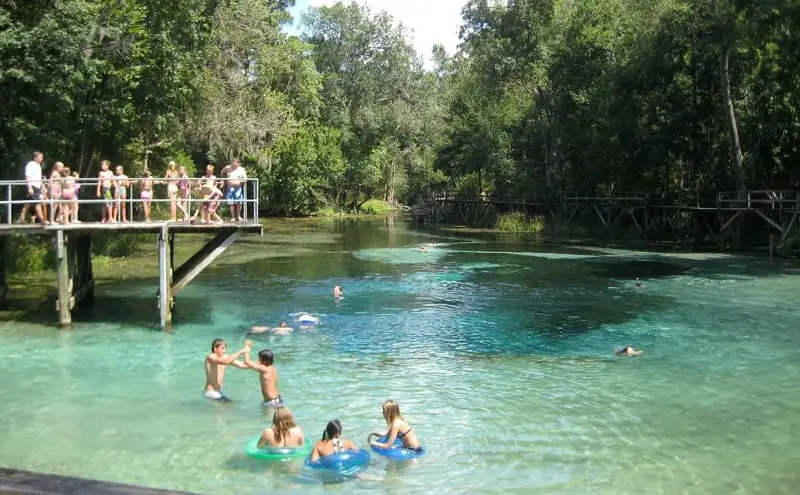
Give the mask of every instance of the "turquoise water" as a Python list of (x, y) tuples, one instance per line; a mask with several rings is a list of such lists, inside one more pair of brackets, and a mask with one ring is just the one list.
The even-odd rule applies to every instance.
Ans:
[[(0, 402), (0, 465), (204, 493), (561, 493), (667, 494), (794, 493), (800, 492), (800, 310), (800, 271), (762, 260), (731, 256), (677, 255), (437, 236), (438, 246), (423, 254), (417, 247), (431, 240), (430, 234), (414, 231), (400, 220), (295, 223), (268, 227), (265, 237), (240, 242), (182, 293), (177, 302), (174, 333), (156, 330), (155, 278), (100, 286), (94, 309), (81, 315), (73, 331), (62, 332), (30, 323), (2, 323), (4, 358), (0, 363), (5, 401)], [(272, 348), (280, 374), (280, 390), (307, 434), (316, 439), (329, 419), (341, 418), (346, 436), (363, 445), (369, 432), (382, 430), (381, 402), (393, 397), (430, 452), (417, 463), (393, 464), (375, 456), (359, 479), (327, 486), (304, 474), (301, 463), (265, 463), (244, 457), (243, 444), (270, 421), (263, 411), (255, 372), (228, 369), (224, 387), (235, 402), (223, 405), (202, 400), (203, 358), (212, 339), (219, 336), (238, 346), (251, 325), (277, 322), (300, 310), (322, 316), (317, 331), (262, 339), (255, 346)], [(615, 358), (610, 350), (629, 343), (648, 351), (639, 358)], [(338, 303), (329, 296), (334, 285), (343, 285), (346, 297)], [(647, 287), (634, 290), (631, 281), (638, 275)]]

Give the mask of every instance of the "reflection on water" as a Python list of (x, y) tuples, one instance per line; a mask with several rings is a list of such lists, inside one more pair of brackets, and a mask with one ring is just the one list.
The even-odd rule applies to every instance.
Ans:
[[(800, 488), (800, 450), (791, 433), (800, 430), (800, 335), (797, 331), (799, 274), (745, 258), (692, 256), (534, 245), (529, 241), (453, 240), (413, 231), (398, 219), (374, 221), (274, 222), (262, 237), (239, 243), (180, 294), (173, 333), (156, 331), (155, 279), (99, 286), (95, 308), (81, 315), (71, 333), (29, 324), (6, 324), (2, 334), (6, 359), (0, 362), (6, 399), (0, 405), (0, 465), (207, 493), (431, 492), (436, 493), (796, 493)], [(225, 385), (232, 404), (209, 403), (201, 398), (203, 356), (213, 338), (224, 337), (236, 348), (252, 325), (275, 324), (305, 310), (322, 317), (319, 327), (287, 336), (259, 336), (254, 345), (275, 351), (281, 391), (307, 435), (316, 441), (329, 419), (341, 418), (345, 436), (364, 446), (368, 433), (385, 430), (380, 407), (384, 399), (395, 398), (428, 450), (426, 458), (401, 465), (374, 455), (369, 468), (347, 483), (323, 484), (303, 470), (302, 462), (264, 463), (244, 456), (244, 443), (271, 420), (261, 405), (257, 374), (247, 370), (229, 369)], [(614, 357), (611, 350), (629, 343), (648, 351), (638, 359)], [(330, 288), (342, 284), (346, 298), (335, 302)], [(637, 275), (646, 283), (643, 290), (632, 286)], [(435, 238), (438, 246), (418, 250)]]

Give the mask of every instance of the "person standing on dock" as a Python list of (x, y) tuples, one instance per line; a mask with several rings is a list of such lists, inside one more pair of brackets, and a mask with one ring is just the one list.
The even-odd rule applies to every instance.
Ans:
[(251, 345), (250, 341), (245, 341), (245, 345), (242, 349), (231, 355), (225, 355), (227, 348), (227, 344), (223, 339), (217, 338), (212, 342), (211, 351), (207, 356), (205, 361), (206, 383), (204, 394), (204, 398), (215, 400), (226, 401), (230, 400), (223, 393), (223, 384), (225, 368), (228, 364), (245, 370), (247, 366), (241, 362), (236, 360), (243, 354), (248, 354), (251, 349)]
[(43, 161), (43, 154), (38, 151), (33, 153), (32, 160), (27, 163), (25, 167), (25, 178), (27, 190), (27, 201), (35, 201), (35, 203), (26, 203), (23, 207), (20, 217), (20, 223), (26, 223), (26, 215), (30, 206), (34, 204), (35, 218), (38, 218), (42, 225), (47, 225), (48, 223), (43, 213), (42, 204), (42, 169), (41, 164)]
[(242, 208), (244, 200), (244, 183), (247, 179), (246, 171), (240, 164), (238, 159), (234, 159), (231, 164), (223, 168), (221, 174), (227, 178), (227, 185), (226, 198), (231, 209), (231, 222), (244, 221), (242, 214)]
[(107, 160), (103, 160), (101, 163), (101, 171), (99, 172), (96, 192), (96, 196), (104, 200), (102, 212), (102, 223), (113, 223), (115, 220), (113, 216), (113, 208), (114, 204), (112, 188), (114, 181), (114, 174), (109, 169), (111, 163)]

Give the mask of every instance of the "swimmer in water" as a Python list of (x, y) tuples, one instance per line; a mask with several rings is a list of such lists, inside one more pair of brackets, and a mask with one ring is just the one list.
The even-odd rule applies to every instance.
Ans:
[(303, 327), (308, 327), (317, 325), (320, 321), (320, 319), (308, 313), (302, 313), (296, 317), (296, 321)]
[(382, 409), (383, 415), (388, 427), (386, 435), (387, 438), (385, 443), (374, 441), (369, 442), (371, 445), (382, 448), (391, 448), (397, 438), (401, 440), (404, 448), (417, 451), (422, 448), (416, 434), (400, 412), (399, 404), (392, 400), (388, 400), (383, 403)]
[(615, 353), (619, 355), (632, 356), (638, 356), (644, 353), (644, 351), (640, 350), (636, 350), (631, 346), (625, 346), (624, 348), (617, 350), (615, 350)]
[(271, 427), (265, 429), (260, 438), (257, 445), (259, 448), (272, 447), (270, 448), (293, 447), (299, 447), (304, 445), (305, 441), (304, 435), (301, 429), (296, 423), (291, 411), (286, 407), (275, 408)]
[(284, 400), (278, 391), (277, 383), (278, 379), (278, 371), (274, 364), (274, 355), (272, 351), (267, 349), (261, 350), (258, 354), (259, 362), (250, 361), (249, 350), (244, 356), (244, 362), (246, 366), (260, 374), (260, 382), (264, 406), (277, 408), (284, 405)]
[(359, 449), (352, 441), (341, 437), (342, 429), (342, 424), (337, 418), (328, 423), (320, 441), (314, 445), (311, 455), (311, 462), (315, 461), (322, 457), (347, 450), (352, 451), (358, 451)]
[(333, 292), (333, 297), (336, 298), (342, 298), (343, 296), (343, 290), (341, 286), (338, 285), (334, 287)]
[(293, 327), (288, 327), (285, 321), (281, 321), (277, 327), (261, 326), (255, 326), (251, 327), (250, 334), (263, 334), (269, 332), (275, 333), (277, 335), (288, 335), (293, 331)]
[(637, 277), (635, 281), (635, 287), (639, 288), (643, 288), (644, 286), (638, 277)]
[(211, 351), (207, 356), (205, 361), (206, 383), (204, 397), (214, 400), (229, 401), (222, 391), (225, 369), (226, 365), (232, 365), (239, 368), (245, 369), (248, 367), (243, 363), (236, 360), (243, 354), (249, 353), (251, 346), (251, 342), (247, 341), (242, 349), (231, 355), (225, 355), (227, 345), (223, 339), (218, 338), (213, 341), (211, 347)]
[(426, 247), (422, 247), (420, 248), (421, 252), (426, 252), (428, 251)]

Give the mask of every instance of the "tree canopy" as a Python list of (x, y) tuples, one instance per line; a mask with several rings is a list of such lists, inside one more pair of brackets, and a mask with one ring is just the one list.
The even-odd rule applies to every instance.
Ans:
[(349, 1), (310, 10), (303, 20), (300, 38), (283, 32), (292, 0), (52, 0), (45, 2), (0, 1), (0, 90), (6, 99), (0, 110), (0, 175), (16, 179), (33, 149), (65, 162), (83, 175), (94, 174), (101, 158), (126, 165), (132, 172), (142, 171), (146, 154), (155, 173), (177, 156), (194, 162), (198, 170), (209, 160), (223, 165), (236, 155), (242, 157), (252, 174), (262, 178), (262, 203), (274, 214), (307, 214), (323, 208), (353, 209), (372, 198), (411, 204), (440, 189), (516, 197), (572, 191), (599, 193), (636, 190), (676, 198), (727, 190), (800, 188), (799, 108), (800, 4), (790, 0), (466, 0), (459, 51), (448, 55), (440, 45), (423, 54), (415, 53), (407, 29), (388, 15)]

